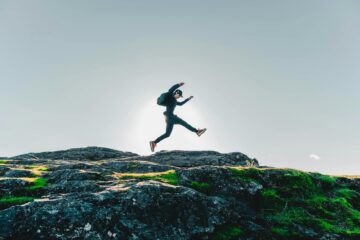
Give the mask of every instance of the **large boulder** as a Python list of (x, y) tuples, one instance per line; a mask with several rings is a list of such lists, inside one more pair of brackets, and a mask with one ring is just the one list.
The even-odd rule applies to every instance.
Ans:
[(138, 156), (138, 154), (133, 153), (129, 152), (125, 152), (107, 148), (101, 147), (87, 147), (85, 148), (74, 148), (66, 150), (56, 151), (51, 152), (29, 153), (12, 157), (12, 159), (56, 159), (79, 160), (97, 160), (113, 158), (118, 158), (134, 156)]
[(162, 151), (145, 156), (103, 148), (91, 147), (80, 149), (20, 155), (0, 165), (0, 240), (9, 239), (94, 239), (167, 240), (254, 239), (336, 239), (360, 239), (359, 229), (360, 223), (360, 182), (358, 178), (328, 176), (317, 173), (309, 173), (291, 169), (280, 169), (260, 166), (257, 160), (239, 152), (223, 153), (212, 151)]
[(127, 160), (134, 159), (144, 160), (161, 164), (174, 166), (181, 167), (190, 167), (208, 165), (216, 165), (221, 166), (225, 165), (248, 166), (252, 166), (256, 167), (260, 165), (255, 158), (250, 158), (246, 155), (240, 152), (222, 153), (215, 151), (195, 151), (175, 150), (170, 151), (161, 151), (151, 155), (147, 156), (141, 156), (126, 158)]
[(196, 191), (180, 186), (174, 186), (153, 181), (137, 183), (125, 190), (118, 186), (96, 193), (83, 193), (70, 195), (66, 197), (45, 201), (35, 202), (7, 209), (0, 213), (0, 238), (7, 239), (125, 239), (190, 239), (194, 236), (213, 232), (216, 226), (224, 223), (233, 217), (231, 204), (224, 199), (217, 197), (209, 197)]

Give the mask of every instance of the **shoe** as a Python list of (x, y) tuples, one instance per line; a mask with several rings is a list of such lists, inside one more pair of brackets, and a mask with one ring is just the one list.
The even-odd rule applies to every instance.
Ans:
[(156, 143), (154, 141), (150, 141), (150, 147), (152, 152), (154, 152), (154, 148), (156, 147)]
[(198, 129), (198, 131), (196, 132), (199, 137), (206, 131), (206, 128), (202, 129)]

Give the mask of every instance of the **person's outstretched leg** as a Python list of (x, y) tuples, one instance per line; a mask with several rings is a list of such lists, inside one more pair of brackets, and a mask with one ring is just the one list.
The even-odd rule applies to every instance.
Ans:
[(178, 124), (183, 126), (191, 131), (196, 133), (197, 131), (198, 133), (198, 130), (182, 119), (176, 116), (175, 115), (174, 124)]
[(185, 127), (191, 131), (196, 133), (199, 137), (206, 131), (206, 128), (202, 129), (197, 129), (193, 127), (192, 126), (182, 119), (176, 116), (175, 116), (174, 120), (174, 124), (179, 124)]
[(170, 136), (171, 132), (172, 132), (174, 123), (173, 122), (173, 118), (169, 117), (164, 114), (165, 115), (166, 123), (166, 132), (160, 136), (154, 141), (150, 141), (150, 147), (152, 152), (153, 152), (155, 148), (157, 143), (166, 138)]
[(169, 122), (168, 120), (166, 128), (166, 132), (162, 135), (160, 136), (154, 141), (156, 144), (162, 140), (170, 136), (173, 129), (173, 124), (170, 120)]

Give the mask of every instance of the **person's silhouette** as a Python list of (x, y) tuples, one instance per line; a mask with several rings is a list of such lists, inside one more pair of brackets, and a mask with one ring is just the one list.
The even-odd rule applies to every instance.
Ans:
[(169, 89), (167, 95), (165, 99), (166, 106), (166, 110), (167, 111), (163, 112), (167, 126), (166, 124), (166, 132), (153, 141), (150, 141), (150, 147), (152, 152), (153, 152), (157, 144), (157, 143), (166, 138), (169, 137), (173, 129), (174, 124), (179, 124), (185, 127), (191, 131), (196, 133), (199, 137), (200, 136), (206, 131), (206, 128), (202, 129), (197, 129), (192, 126), (182, 119), (173, 113), (176, 106), (178, 105), (180, 106), (184, 104), (194, 97), (192, 96), (191, 96), (183, 101), (178, 103), (177, 99), (184, 96), (182, 96), (182, 91), (178, 89), (179, 87), (184, 85), (184, 81), (180, 83), (176, 84)]

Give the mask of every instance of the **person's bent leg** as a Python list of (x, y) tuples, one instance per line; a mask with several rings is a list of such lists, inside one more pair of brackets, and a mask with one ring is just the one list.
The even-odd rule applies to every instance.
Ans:
[(166, 138), (169, 137), (173, 129), (173, 123), (169, 122), (168, 122), (166, 128), (166, 132), (162, 135), (157, 138), (154, 142), (157, 143)]
[(189, 130), (193, 132), (197, 132), (197, 129), (192, 126), (188, 123), (182, 119), (178, 117), (176, 117), (175, 120), (174, 124), (178, 124), (183, 126)]

